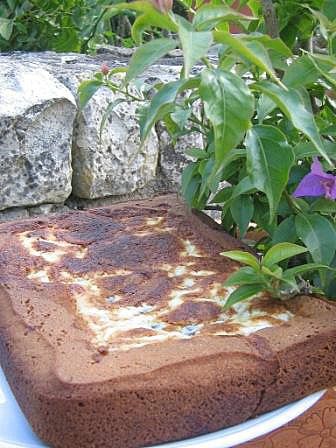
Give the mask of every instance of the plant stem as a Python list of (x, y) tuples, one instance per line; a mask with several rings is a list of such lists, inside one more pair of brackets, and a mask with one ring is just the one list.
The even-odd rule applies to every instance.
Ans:
[(295, 204), (295, 203), (292, 198), (286, 190), (285, 189), (284, 194), (285, 196), (288, 204), (291, 209), (292, 209), (294, 213), (301, 212), (303, 211)]
[(106, 82), (106, 86), (112, 90), (112, 91), (120, 93), (126, 96), (135, 101), (141, 102), (144, 101), (142, 98), (139, 98), (131, 94), (127, 91), (119, 88), (114, 84), (110, 82)]
[(270, 37), (275, 38), (279, 37), (279, 29), (278, 22), (274, 5), (272, 1), (273, 0), (261, 0), (263, 14), (265, 22), (266, 30), (267, 33)]

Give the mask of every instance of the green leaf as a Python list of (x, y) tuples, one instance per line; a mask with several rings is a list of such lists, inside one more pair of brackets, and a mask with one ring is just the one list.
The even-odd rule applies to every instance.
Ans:
[(165, 55), (170, 51), (176, 48), (176, 42), (172, 39), (164, 38), (160, 38), (146, 43), (139, 47), (131, 57), (125, 79), (126, 82), (129, 82), (133, 79), (140, 75), (149, 67), (159, 59)]
[(232, 73), (219, 70), (213, 70), (205, 69), (202, 73), (199, 91), (201, 99), (204, 101), (204, 108), (206, 116), (210, 121), (214, 129), (215, 141), (215, 152), (217, 167), (220, 167), (228, 152), (236, 146), (240, 142), (250, 125), (250, 120), (254, 111), (254, 97), (241, 78)]
[(290, 215), (290, 216), (283, 220), (277, 227), (273, 234), (272, 243), (274, 245), (278, 243), (285, 242), (294, 242), (298, 239), (297, 238), (295, 226), (295, 217), (294, 215)]
[(257, 109), (258, 123), (261, 124), (268, 115), (276, 108), (276, 104), (267, 96), (263, 94), (261, 94), (258, 100), (257, 105)]
[(270, 213), (270, 222), (273, 218), (282, 194), (288, 182), (290, 170), (294, 162), (294, 154), (292, 149), (287, 143), (285, 136), (276, 128), (272, 126), (260, 125), (255, 125), (247, 134), (246, 140), (247, 156), (247, 170), (254, 187), (266, 194), (269, 203)]
[(306, 53), (291, 64), (284, 75), (283, 82), (289, 87), (296, 88), (310, 84), (314, 82), (322, 75), (334, 85), (336, 85), (336, 79), (333, 79), (328, 72), (334, 68), (336, 63), (336, 59), (325, 55), (313, 55)]
[[(312, 157), (319, 155), (319, 151), (317, 149), (315, 145), (310, 142), (300, 142), (294, 147), (294, 151), (296, 159), (296, 160), (300, 160), (305, 158)], [(336, 143), (324, 139), (322, 140), (323, 142), (324, 148), (329, 157), (333, 159), (336, 159)]]
[(197, 148), (189, 148), (185, 150), (185, 154), (192, 157), (200, 160), (205, 159), (206, 159), (210, 156), (209, 155), (205, 150)]
[(182, 183), (181, 187), (182, 193), (187, 202), (191, 206), (193, 206), (194, 201), (201, 182), (201, 177), (198, 173), (198, 163), (191, 163), (186, 166), (182, 173)]
[(302, 265), (293, 267), (288, 269), (284, 271), (283, 276), (284, 279), (290, 279), (304, 273), (311, 271), (322, 269), (331, 269), (330, 267), (322, 264), (316, 263), (309, 263)]
[(102, 81), (96, 80), (90, 80), (86, 81), (83, 81), (80, 85), (78, 89), (79, 99), (79, 103), (80, 109), (83, 109), (92, 97), (104, 84)]
[[(210, 159), (204, 159), (199, 162), (199, 173), (201, 174), (202, 178), (202, 182), (199, 194), (201, 198), (204, 195), (209, 195), (210, 192), (212, 188), (211, 182), (211, 178), (210, 176), (212, 172), (214, 163), (214, 159), (212, 158), (208, 158)], [(217, 191), (217, 187), (218, 183), (216, 186)]]
[(270, 248), (267, 252), (262, 261), (262, 265), (269, 268), (278, 263), (284, 260), (303, 253), (307, 252), (307, 248), (292, 243), (282, 242), (284, 243), (279, 243)]
[(232, 251), (226, 251), (219, 254), (221, 255), (231, 259), (247, 265), (252, 267), (254, 269), (259, 272), (260, 268), (260, 265), (258, 259), (254, 256), (248, 252), (236, 250)]
[(229, 276), (225, 281), (223, 285), (226, 287), (239, 285), (239, 286), (247, 284), (263, 283), (263, 277), (257, 273), (254, 269), (248, 266), (247, 267), (243, 267)]
[(288, 57), (288, 58), (292, 56), (292, 52), (283, 41), (279, 38), (271, 38), (269, 35), (255, 32), (256, 33), (252, 33), (245, 35), (240, 33), (240, 39), (247, 41), (255, 41), (261, 43), (266, 49), (272, 50), (281, 55)]
[(115, 108), (120, 104), (127, 101), (126, 98), (116, 98), (115, 100), (108, 104), (108, 105), (103, 114), (100, 126), (100, 131), (99, 133), (100, 137), (100, 141), (102, 137), (102, 133), (107, 119)]
[(336, 213), (336, 201), (324, 198), (319, 198), (311, 204), (311, 208), (310, 206), (312, 212), (318, 212), (326, 214)]
[(316, 81), (319, 77), (319, 73), (312, 62), (310, 60), (307, 55), (303, 55), (293, 61), (286, 71), (282, 80), (286, 86), (293, 88), (297, 88), (301, 86), (308, 85)]
[(14, 23), (14, 20), (0, 17), (0, 36), (4, 39), (8, 41), (12, 35)]
[(243, 238), (245, 235), (254, 212), (254, 206), (252, 198), (246, 195), (242, 195), (237, 197), (232, 201), (230, 209), (233, 218), (237, 225), (238, 225), (240, 238)]
[(323, 14), (330, 20), (335, 20), (336, 18), (336, 11), (335, 4), (334, 0), (324, 0), (322, 10)]
[(231, 49), (264, 71), (276, 82), (281, 84), (281, 81), (277, 78), (276, 74), (273, 69), (272, 64), (267, 51), (261, 43), (257, 41), (245, 41), (235, 36), (228, 32), (217, 31), (219, 32), (214, 32), (215, 41), (219, 43), (223, 43), (228, 45)]
[(319, 73), (321, 75), (334, 87), (336, 87), (336, 83), (335, 72), (331, 73), (328, 73), (330, 69), (334, 69), (336, 62), (336, 58), (331, 58), (329, 55), (328, 60), (333, 60), (332, 64), (328, 67), (322, 66), (326, 59), (323, 59), (323, 56), (319, 55), (315, 56), (308, 54), (307, 56), (316, 69)]
[(156, 93), (152, 99), (149, 107), (145, 116), (144, 120), (141, 124), (140, 134), (142, 142), (146, 139), (155, 122), (162, 118), (168, 112), (173, 109), (175, 100), (178, 93), (184, 82), (183, 80), (178, 80), (166, 84)]
[(232, 191), (232, 187), (227, 186), (222, 189), (212, 198), (211, 203), (224, 203), (231, 197)]
[(328, 219), (318, 214), (299, 214), (295, 220), (296, 229), (299, 237), (308, 249), (314, 261), (317, 263), (329, 264), (332, 260), (334, 256), (336, 248), (336, 234), (334, 228)]
[(309, 9), (312, 14), (316, 17), (320, 24), (320, 29), (321, 33), (326, 40), (327, 40), (328, 36), (328, 31), (332, 32), (336, 32), (336, 24), (334, 21), (330, 21), (327, 16), (326, 16), (321, 12), (311, 8), (307, 5), (303, 5), (308, 9)]
[(332, 165), (331, 161), (325, 149), (313, 116), (305, 107), (304, 102), (300, 94), (296, 90), (292, 89), (285, 90), (282, 88), (269, 81), (262, 81), (253, 85), (253, 87), (267, 95), (275, 102), (282, 111), (293, 123), (296, 128), (308, 137), (315, 146), (320, 154)]
[(111, 5), (106, 7), (107, 11), (110, 11), (111, 14), (121, 14), (125, 13), (125, 10), (132, 10), (143, 15), (137, 18), (135, 23), (132, 28), (132, 36), (137, 43), (140, 43), (141, 39), (141, 35), (146, 29), (150, 29), (152, 27), (157, 27), (161, 29), (164, 29), (175, 32), (177, 31), (177, 26), (171, 18), (169, 14), (162, 14), (155, 8), (151, 2), (144, 0), (137, 1), (133, 1), (129, 3), (124, 2)]
[(244, 300), (250, 298), (263, 291), (264, 289), (264, 285), (260, 284), (257, 284), (253, 285), (243, 285), (238, 288), (232, 293), (231, 293), (226, 302), (224, 306), (224, 310), (228, 309), (235, 304)]
[(179, 108), (170, 115), (173, 121), (181, 131), (184, 130), (185, 127), (191, 115), (192, 111), (191, 107), (187, 109)]
[(229, 21), (237, 21), (241, 20), (250, 21), (257, 20), (255, 17), (247, 16), (236, 11), (224, 5), (215, 5), (207, 4), (198, 9), (197, 10), (192, 23), (195, 29), (201, 31), (206, 30), (210, 30), (217, 26), (220, 22)]
[(191, 70), (195, 63), (205, 56), (206, 56), (211, 45), (213, 40), (212, 33), (207, 31), (194, 31), (191, 26), (189, 22), (184, 19), (183, 17), (179, 17), (178, 22), (178, 33), (181, 43), (183, 51), (184, 61), (184, 76), (188, 77)]

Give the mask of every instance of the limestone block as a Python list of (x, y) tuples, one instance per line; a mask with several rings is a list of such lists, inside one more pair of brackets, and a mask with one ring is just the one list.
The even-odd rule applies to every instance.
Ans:
[(29, 216), (32, 217), (47, 215), (55, 213), (62, 213), (67, 211), (71, 209), (68, 207), (62, 204), (43, 204), (41, 205), (32, 207), (28, 209)]
[(73, 158), (73, 194), (79, 197), (91, 199), (114, 195), (126, 194), (144, 186), (155, 177), (157, 166), (159, 149), (157, 135), (153, 132), (144, 145), (140, 148), (139, 128), (136, 116), (136, 105), (130, 102), (122, 103), (115, 108), (108, 118), (100, 136), (100, 127), (103, 114), (108, 104), (116, 99), (115, 95), (107, 89), (103, 89), (97, 92), (82, 112), (78, 115), (74, 131)]
[(71, 191), (71, 147), (73, 124), (76, 112), (76, 105), (74, 97), (68, 89), (42, 68), (30, 63), (20, 63), (9, 57), (0, 58), (0, 210), (10, 207), (38, 205), (45, 202), (54, 203), (63, 202), (69, 195)]
[(29, 217), (29, 213), (28, 212), (25, 208), (21, 207), (14, 207), (16, 208), (12, 208), (2, 211), (0, 211), (0, 223), (3, 222), (7, 221), (16, 220), (27, 218)]
[(181, 178), (183, 169), (194, 159), (186, 154), (185, 151), (192, 148), (203, 148), (202, 135), (199, 133), (193, 133), (180, 137), (174, 146), (168, 133), (161, 124), (159, 125), (160, 133), (159, 131), (160, 139), (160, 168), (163, 175), (178, 189), (181, 184)]
[[(74, 123), (72, 152), (73, 160), (73, 194), (79, 198), (88, 199), (129, 194), (146, 186), (155, 179), (158, 165), (159, 153), (158, 137), (154, 130), (143, 147), (139, 150), (139, 130), (135, 104), (130, 102), (119, 104), (107, 121), (100, 140), (100, 123), (107, 104), (116, 97), (109, 90), (98, 91), (83, 112), (79, 112)], [(111, 68), (118, 66), (126, 66), (130, 55), (115, 53), (92, 56), (75, 54), (58, 54), (51, 52), (42, 53), (16, 53), (9, 55), (0, 55), (0, 64), (8, 70), (9, 66), (28, 66), (34, 69), (35, 77), (32, 81), (33, 97), (39, 108), (43, 106), (43, 101), (36, 101), (39, 91), (36, 86), (42, 90), (40, 95), (56, 91), (50, 87), (50, 79), (57, 84), (56, 92), (59, 92), (59, 81), (67, 93), (72, 92), (71, 102), (77, 95), (77, 90), (81, 81), (92, 78), (93, 73), (97, 72), (104, 61)], [(57, 170), (58, 166), (53, 157), (64, 153), (59, 148), (74, 120), (61, 109), (55, 110), (56, 102), (52, 99), (56, 96), (51, 94), (50, 103), (54, 108), (51, 115), (46, 121), (53, 124), (54, 131), (44, 125), (44, 138), (48, 140), (63, 126), (65, 132), (57, 137), (58, 146), (35, 139), (35, 152), (40, 151), (48, 155), (39, 168), (33, 160), (31, 164), (38, 172), (35, 177), (42, 175), (42, 167), (49, 173), (47, 186), (51, 184), (53, 176), (45, 167), (48, 163)], [(149, 86), (159, 81), (167, 82), (177, 78), (180, 69), (173, 57), (169, 61), (148, 70), (141, 80)], [(43, 200), (33, 201), (32, 197), (35, 185), (31, 182), (24, 191), (19, 191), (17, 197), (11, 199), (10, 205), (20, 205), (23, 197), (29, 205), (44, 203), (62, 202), (69, 193), (69, 188), (62, 183), (62, 177), (58, 176), (62, 192), (56, 197), (57, 189), (53, 187), (53, 197), (44, 194)], [(43, 77), (38, 74), (45, 71), (50, 75), (47, 86), (45, 72)], [(51, 146), (53, 150), (50, 158), (48, 150)], [(39, 183), (37, 189), (42, 193), (43, 189)], [(9, 206), (0, 201), (0, 207)], [(29, 176), (28, 167), (25, 176)], [(13, 102), (18, 103), (16, 96)], [(43, 108), (39, 114), (45, 113)], [(60, 105), (64, 107), (65, 100)], [(42, 137), (42, 131), (37, 133)], [(10, 192), (5, 192), (8, 198)], [(32, 154), (32, 149), (28, 150)]]

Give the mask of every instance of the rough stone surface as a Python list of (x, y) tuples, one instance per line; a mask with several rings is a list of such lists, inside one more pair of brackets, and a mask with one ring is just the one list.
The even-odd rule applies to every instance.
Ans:
[(3, 211), (0, 211), (0, 222), (22, 219), (30, 217), (28, 211), (24, 208), (20, 207), (16, 207), (14, 208), (7, 209)]
[(116, 195), (95, 199), (85, 199), (74, 196), (70, 196), (66, 202), (66, 206), (72, 209), (84, 209), (108, 206), (115, 203), (131, 200), (143, 199), (157, 196), (157, 195), (176, 192), (175, 186), (159, 173), (154, 179), (148, 182), (144, 187), (140, 188), (133, 192), (121, 195)]
[(107, 89), (98, 91), (78, 117), (74, 132), (73, 157), (73, 191), (76, 196), (83, 198), (98, 198), (113, 195), (126, 194), (144, 186), (155, 177), (158, 163), (158, 141), (155, 133), (152, 133), (146, 143), (140, 149), (139, 127), (136, 118), (135, 104), (128, 102), (119, 104), (110, 115), (100, 137), (100, 126), (103, 113), (109, 103), (115, 100), (116, 96)]
[(29, 208), (28, 211), (29, 216), (32, 217), (43, 215), (45, 215), (64, 212), (69, 210), (69, 207), (66, 206), (62, 204), (42, 204), (42, 205)]
[[(159, 146), (155, 130), (140, 150), (139, 128), (137, 122), (135, 104), (129, 102), (121, 104), (112, 112), (104, 128), (100, 140), (100, 126), (102, 117), (107, 105), (116, 98), (108, 89), (98, 91), (82, 112), (78, 113), (74, 126), (73, 143), (73, 194), (81, 198), (93, 199), (113, 195), (121, 195), (130, 193), (144, 186), (156, 176), (158, 164)], [(118, 50), (107, 54), (92, 56), (73, 54), (59, 54), (48, 52), (36, 54), (26, 53), (19, 53), (6, 58), (21, 61), (26, 61), (41, 66), (60, 81), (64, 85), (76, 96), (79, 83), (85, 79), (91, 78), (93, 73), (98, 71), (103, 61), (111, 67), (127, 65), (129, 54), (124, 54)], [(175, 59), (171, 57), (172, 65), (160, 65), (149, 70), (143, 77), (143, 82), (150, 84), (158, 81), (169, 81), (176, 78), (180, 68), (174, 65)]]
[(28, 63), (19, 63), (9, 58), (0, 58), (0, 206), (0, 210), (10, 207), (32, 205), (48, 202), (63, 202), (69, 195), (71, 191), (71, 143), (73, 126), (76, 110), (75, 99), (69, 90), (43, 69)]
[(175, 145), (173, 144), (169, 135), (162, 125), (159, 125), (160, 133), (160, 165), (163, 175), (174, 185), (177, 190), (181, 184), (181, 178), (182, 172), (188, 163), (194, 159), (185, 153), (186, 149), (197, 148), (202, 148), (203, 146), (202, 138), (201, 134), (194, 133), (180, 137)]
[[(139, 132), (134, 104), (128, 102), (118, 105), (107, 121), (100, 140), (100, 124), (106, 105), (116, 97), (109, 91), (100, 90), (82, 112), (75, 109), (75, 100), (79, 83), (99, 70), (103, 61), (112, 67), (127, 65), (130, 56), (129, 52), (124, 53), (112, 48), (108, 52), (94, 56), (74, 54), (57, 54), (53, 52), (31, 53), (16, 52), (0, 55), (0, 156), (0, 209), (23, 206), (28, 207), (30, 216), (34, 213), (34, 205), (47, 204), (36, 210), (37, 214), (53, 212), (52, 204), (61, 204), (70, 196), (72, 182), (72, 197), (89, 202), (101, 198), (115, 196), (113, 201), (136, 197), (148, 197), (158, 192), (171, 191), (178, 188), (180, 173), (186, 160), (183, 153), (185, 147), (196, 146), (182, 138), (174, 152), (166, 133), (157, 135), (154, 129), (145, 145), (139, 151)], [(174, 55), (147, 71), (141, 80), (148, 85), (158, 82), (166, 82), (177, 78), (180, 69), (181, 57)], [(72, 168), (71, 163), (70, 144), (72, 148)], [(159, 149), (162, 153), (160, 165)]]

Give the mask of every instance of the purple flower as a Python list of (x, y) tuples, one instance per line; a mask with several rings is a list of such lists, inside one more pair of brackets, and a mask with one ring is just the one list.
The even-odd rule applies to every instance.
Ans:
[(325, 198), (335, 200), (336, 198), (336, 176), (327, 173), (323, 171), (323, 168), (317, 157), (313, 157), (313, 162), (311, 166), (311, 171), (305, 176), (303, 178), (296, 189), (293, 194), (294, 197), (311, 196), (324, 196)]

